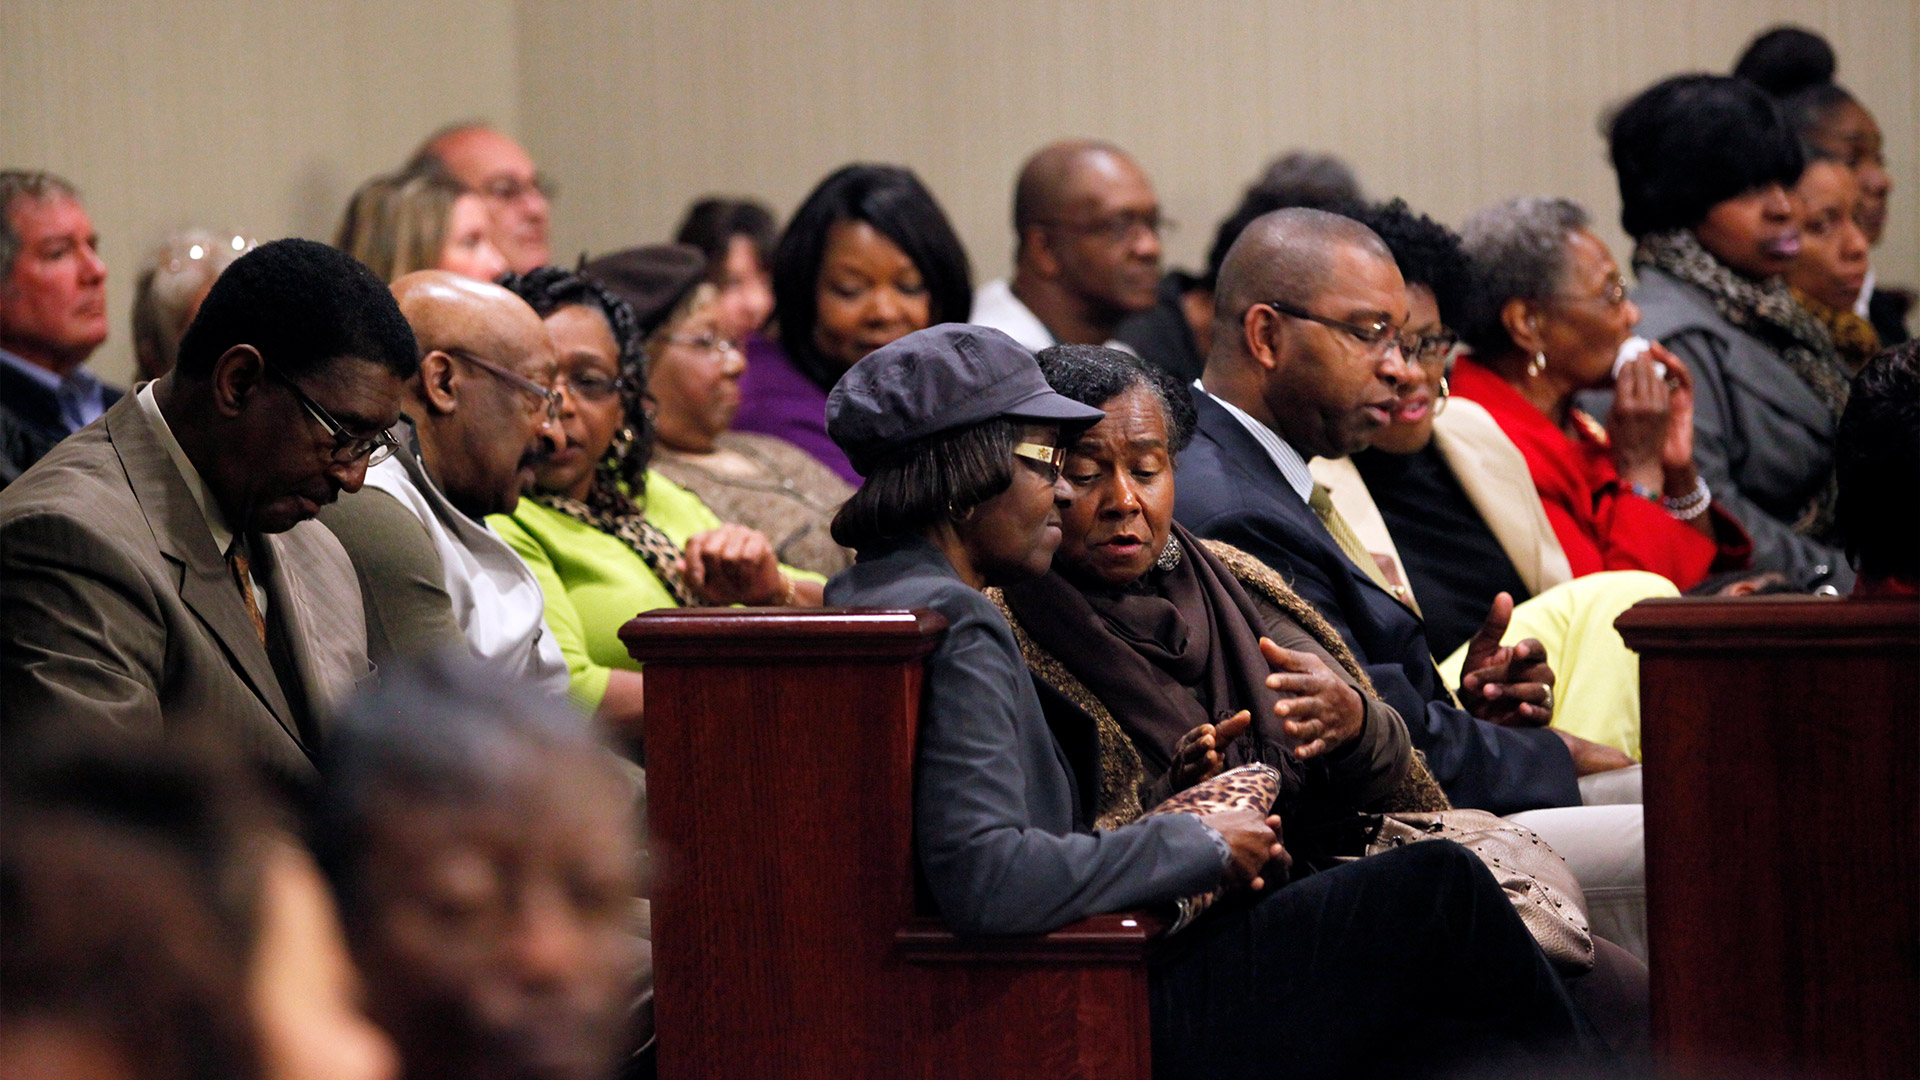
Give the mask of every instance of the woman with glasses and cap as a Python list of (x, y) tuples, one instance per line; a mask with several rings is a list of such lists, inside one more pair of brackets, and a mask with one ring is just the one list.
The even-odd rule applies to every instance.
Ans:
[(1166, 814), (1096, 829), (1099, 740), (1055, 737), (1010, 626), (983, 592), (1045, 575), (1062, 538), (1062, 509), (1075, 495), (1059, 471), (1067, 443), (1104, 414), (1052, 391), (1031, 356), (998, 330), (944, 324), (906, 336), (861, 359), (836, 386), (827, 405), (828, 431), (867, 480), (834, 519), (835, 536), (859, 552), (858, 562), (830, 582), (826, 599), (839, 606), (934, 609), (950, 626), (927, 661), (917, 751), (914, 835), (921, 868), (939, 911), (957, 932), (973, 935), (1040, 933), (1099, 912), (1164, 905), (1226, 885), (1228, 894), (1160, 949), (1149, 973), (1155, 1076), (1413, 1075), (1491, 1048), (1553, 1054), (1590, 1042), (1586, 1028), (1558, 979), (1485, 869), (1465, 850), (1443, 841), (1418, 844), (1286, 884), (1288, 858), (1274, 831), (1280, 820), (1248, 808), (1204, 815)]
[[(1575, 577), (1603, 570), (1644, 570), (1664, 576), (1682, 590), (1700, 583), (1712, 571), (1742, 568), (1753, 548), (1738, 522), (1718, 505), (1694, 465), (1693, 383), (1687, 366), (1657, 342), (1623, 364), (1617, 363), (1640, 315), (1605, 244), (1592, 232), (1586, 211), (1565, 198), (1521, 197), (1482, 210), (1465, 225), (1462, 238), (1474, 272), (1461, 330), (1472, 353), (1458, 359), (1449, 381), (1453, 393), (1483, 405), (1525, 457), (1540, 499)], [(1614, 395), (1605, 426), (1575, 405), (1575, 394), (1611, 387)]]
[(821, 576), (781, 565), (767, 536), (744, 526), (725, 523), (693, 493), (650, 470), (656, 434), (649, 410), (643, 331), (628, 303), (589, 278), (549, 266), (502, 280), (541, 316), (554, 345), (558, 366), (560, 444), (536, 470), (535, 484), (510, 515), (493, 515), (488, 522), (525, 561), (545, 592), (546, 621), (567, 664), (572, 697), (636, 746), (641, 738), (644, 699), (640, 672), (616, 632), (635, 613), (665, 607), (739, 603), (751, 605), (819, 604)]
[(770, 435), (730, 431), (741, 401), (740, 386), (746, 362), (743, 343), (728, 336), (722, 291), (710, 281), (710, 266), (697, 249), (686, 245), (663, 245), (627, 250), (586, 263), (581, 272), (605, 285), (634, 308), (644, 342), (647, 388), (656, 440), (652, 470), (695, 493), (720, 519), (764, 532), (781, 562), (829, 576), (851, 564), (853, 554), (832, 541), (830, 518), (853, 489), (838, 474), (792, 443)]

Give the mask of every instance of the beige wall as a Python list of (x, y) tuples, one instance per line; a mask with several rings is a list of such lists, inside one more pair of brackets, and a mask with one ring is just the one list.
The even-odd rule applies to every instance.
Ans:
[(710, 0), (265, 3), (219, 0), (159, 5), (67, 0), (14, 0), (0, 6), (0, 162), (52, 166), (85, 186), (113, 269), (114, 333), (100, 366), (116, 378), (129, 371), (124, 317), (137, 253), (167, 228), (197, 220), (274, 234), (327, 236), (353, 183), (397, 163), (426, 130), (461, 115), (492, 115), (517, 132), (564, 188), (555, 215), (560, 257), (664, 238), (690, 199), (711, 190), (757, 195), (787, 213), (823, 173), (850, 159), (899, 161), (916, 167), (953, 216), (982, 280), (1007, 270), (1010, 177), (1034, 146), (1066, 134), (1102, 135), (1132, 149), (1182, 228), (1168, 239), (1172, 262), (1197, 263), (1217, 222), (1266, 158), (1298, 144), (1343, 153), (1375, 195), (1398, 194), (1450, 222), (1509, 193), (1568, 193), (1596, 210), (1623, 255), (1612, 178), (1595, 125), (1601, 109), (1665, 74), (1686, 69), (1724, 69), (1755, 30), (1790, 18), (1828, 33), (1842, 58), (1841, 76), (1884, 126), (1896, 189), (1890, 237), (1876, 257), (1886, 279), (1920, 279), (1920, 0), (1220, 0), (1069, 2), (998, 0), (904, 4), (896, 0)]

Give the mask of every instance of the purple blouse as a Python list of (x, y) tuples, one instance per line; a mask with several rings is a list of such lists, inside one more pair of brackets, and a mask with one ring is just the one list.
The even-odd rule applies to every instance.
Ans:
[(756, 333), (747, 339), (747, 367), (740, 380), (741, 404), (732, 424), (732, 430), (770, 435), (793, 443), (833, 470), (856, 488), (863, 482), (842, 451), (827, 434), (824, 411), (828, 394), (797, 368), (780, 345)]

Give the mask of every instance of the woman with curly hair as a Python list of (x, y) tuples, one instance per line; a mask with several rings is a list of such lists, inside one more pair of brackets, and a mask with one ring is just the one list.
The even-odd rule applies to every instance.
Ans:
[(630, 306), (591, 280), (557, 268), (547, 267), (504, 279), (504, 285), (528, 302), (546, 323), (559, 363), (562, 443), (538, 470), (533, 490), (510, 515), (494, 515), (488, 523), (526, 560), (545, 593), (546, 619), (568, 664), (572, 696), (632, 741), (638, 743), (644, 698), (638, 668), (617, 636), (619, 627), (638, 612), (666, 607), (741, 603), (755, 605), (819, 604), (821, 577), (779, 565), (769, 540), (756, 530), (723, 523), (692, 493), (650, 470), (655, 432), (648, 411), (643, 335)]

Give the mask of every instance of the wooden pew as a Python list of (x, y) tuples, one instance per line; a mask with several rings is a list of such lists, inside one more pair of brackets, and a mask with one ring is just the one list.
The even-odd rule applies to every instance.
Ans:
[(1647, 883), (1655, 1046), (1663, 1066), (1686, 1076), (1911, 1077), (1920, 1069), (1920, 602), (1769, 598), (1651, 600), (1624, 612), (1615, 625), (1641, 658)]
[(649, 814), (657, 879), (653, 905), (658, 1073), (669, 1080), (784, 1077), (832, 1080), (866, 1077), (1121, 1078), (1150, 1076), (1145, 953), (1164, 925), (1144, 915), (1100, 916), (1042, 937), (982, 942), (956, 939), (916, 896), (911, 834), (912, 769), (923, 659), (944, 632), (944, 618), (930, 612), (762, 609), (647, 612), (620, 631), (632, 655), (646, 664)]

